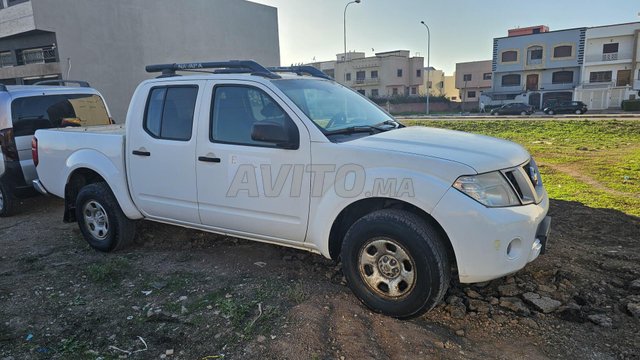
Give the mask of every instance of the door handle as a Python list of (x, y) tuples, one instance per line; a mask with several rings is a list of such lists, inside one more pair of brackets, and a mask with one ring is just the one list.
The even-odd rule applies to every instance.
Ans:
[(147, 156), (147, 157), (151, 155), (151, 153), (147, 151), (135, 150), (133, 150), (132, 153), (134, 155), (143, 156)]
[(219, 158), (203, 156), (199, 156), (198, 159), (198, 160), (202, 162), (219, 163), (221, 162), (221, 159)]

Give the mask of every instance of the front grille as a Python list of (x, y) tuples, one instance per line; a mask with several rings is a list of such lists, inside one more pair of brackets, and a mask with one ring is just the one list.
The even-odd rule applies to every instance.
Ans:
[[(539, 174), (537, 171), (537, 166), (533, 159), (521, 166), (515, 168), (504, 170), (503, 173), (510, 183), (520, 199), (521, 203), (525, 205), (527, 204), (538, 203), (541, 199), (544, 190), (542, 189)], [(534, 172), (530, 171), (532, 167), (536, 171)]]

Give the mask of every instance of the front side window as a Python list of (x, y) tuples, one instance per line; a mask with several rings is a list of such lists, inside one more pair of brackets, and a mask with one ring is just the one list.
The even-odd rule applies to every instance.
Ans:
[(287, 79), (285, 80), (273, 80), (273, 83), (289, 97), (323, 132), (338, 130), (355, 126), (371, 126), (383, 123), (387, 121), (393, 121), (393, 119), (376, 105), (364, 97), (350, 89), (334, 82), (300, 79)]
[(145, 112), (145, 117), (143, 123), (143, 127), (148, 134), (155, 138), (168, 140), (189, 141), (192, 135), (193, 120), (198, 90), (198, 86), (168, 86), (166, 87), (156, 87), (151, 90)]
[(226, 85), (215, 86), (211, 116), (210, 139), (215, 142), (243, 145), (266, 147), (278, 147), (278, 144), (253, 140), (252, 135), (253, 125), (257, 123), (272, 123), (282, 126), (289, 134), (290, 140), (299, 138), (297, 127), (288, 115), (270, 96), (260, 89), (248, 86)]
[(33, 135), (37, 129), (49, 128), (107, 125), (111, 123), (107, 110), (101, 97), (94, 94), (65, 94), (63, 95), (48, 95), (18, 98), (14, 99), (11, 106), (13, 127), (15, 136), (22, 136)]

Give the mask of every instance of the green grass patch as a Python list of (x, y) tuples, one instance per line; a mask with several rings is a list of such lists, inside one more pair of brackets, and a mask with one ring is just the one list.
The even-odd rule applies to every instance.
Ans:
[(444, 121), (438, 120), (403, 120), (404, 124), (411, 126), (417, 125), (451, 129), (487, 135), (514, 141), (526, 147), (541, 165), (541, 171), (545, 185), (551, 197), (557, 199), (577, 201), (591, 207), (600, 207), (614, 209), (633, 215), (640, 216), (640, 130), (640, 120), (517, 120), (512, 119), (490, 120), (461, 120)]
[(92, 264), (87, 267), (87, 275), (90, 280), (97, 283), (115, 283), (121, 281), (127, 274), (131, 267), (131, 265), (128, 259), (121, 257), (107, 257), (106, 259), (98, 263)]

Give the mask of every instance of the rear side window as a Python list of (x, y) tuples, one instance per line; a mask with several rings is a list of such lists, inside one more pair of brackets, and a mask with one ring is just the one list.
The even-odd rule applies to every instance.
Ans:
[(109, 116), (101, 96), (90, 94), (64, 94), (62, 95), (47, 95), (18, 98), (11, 103), (13, 127), (15, 136), (29, 136), (34, 134), (36, 130), (46, 128), (53, 128), (71, 126), (94, 126), (110, 124)]
[(144, 123), (143, 125), (146, 132), (154, 138), (183, 141), (191, 140), (194, 113), (198, 90), (198, 86), (169, 86), (167, 87), (154, 87), (150, 92), (145, 113)]

